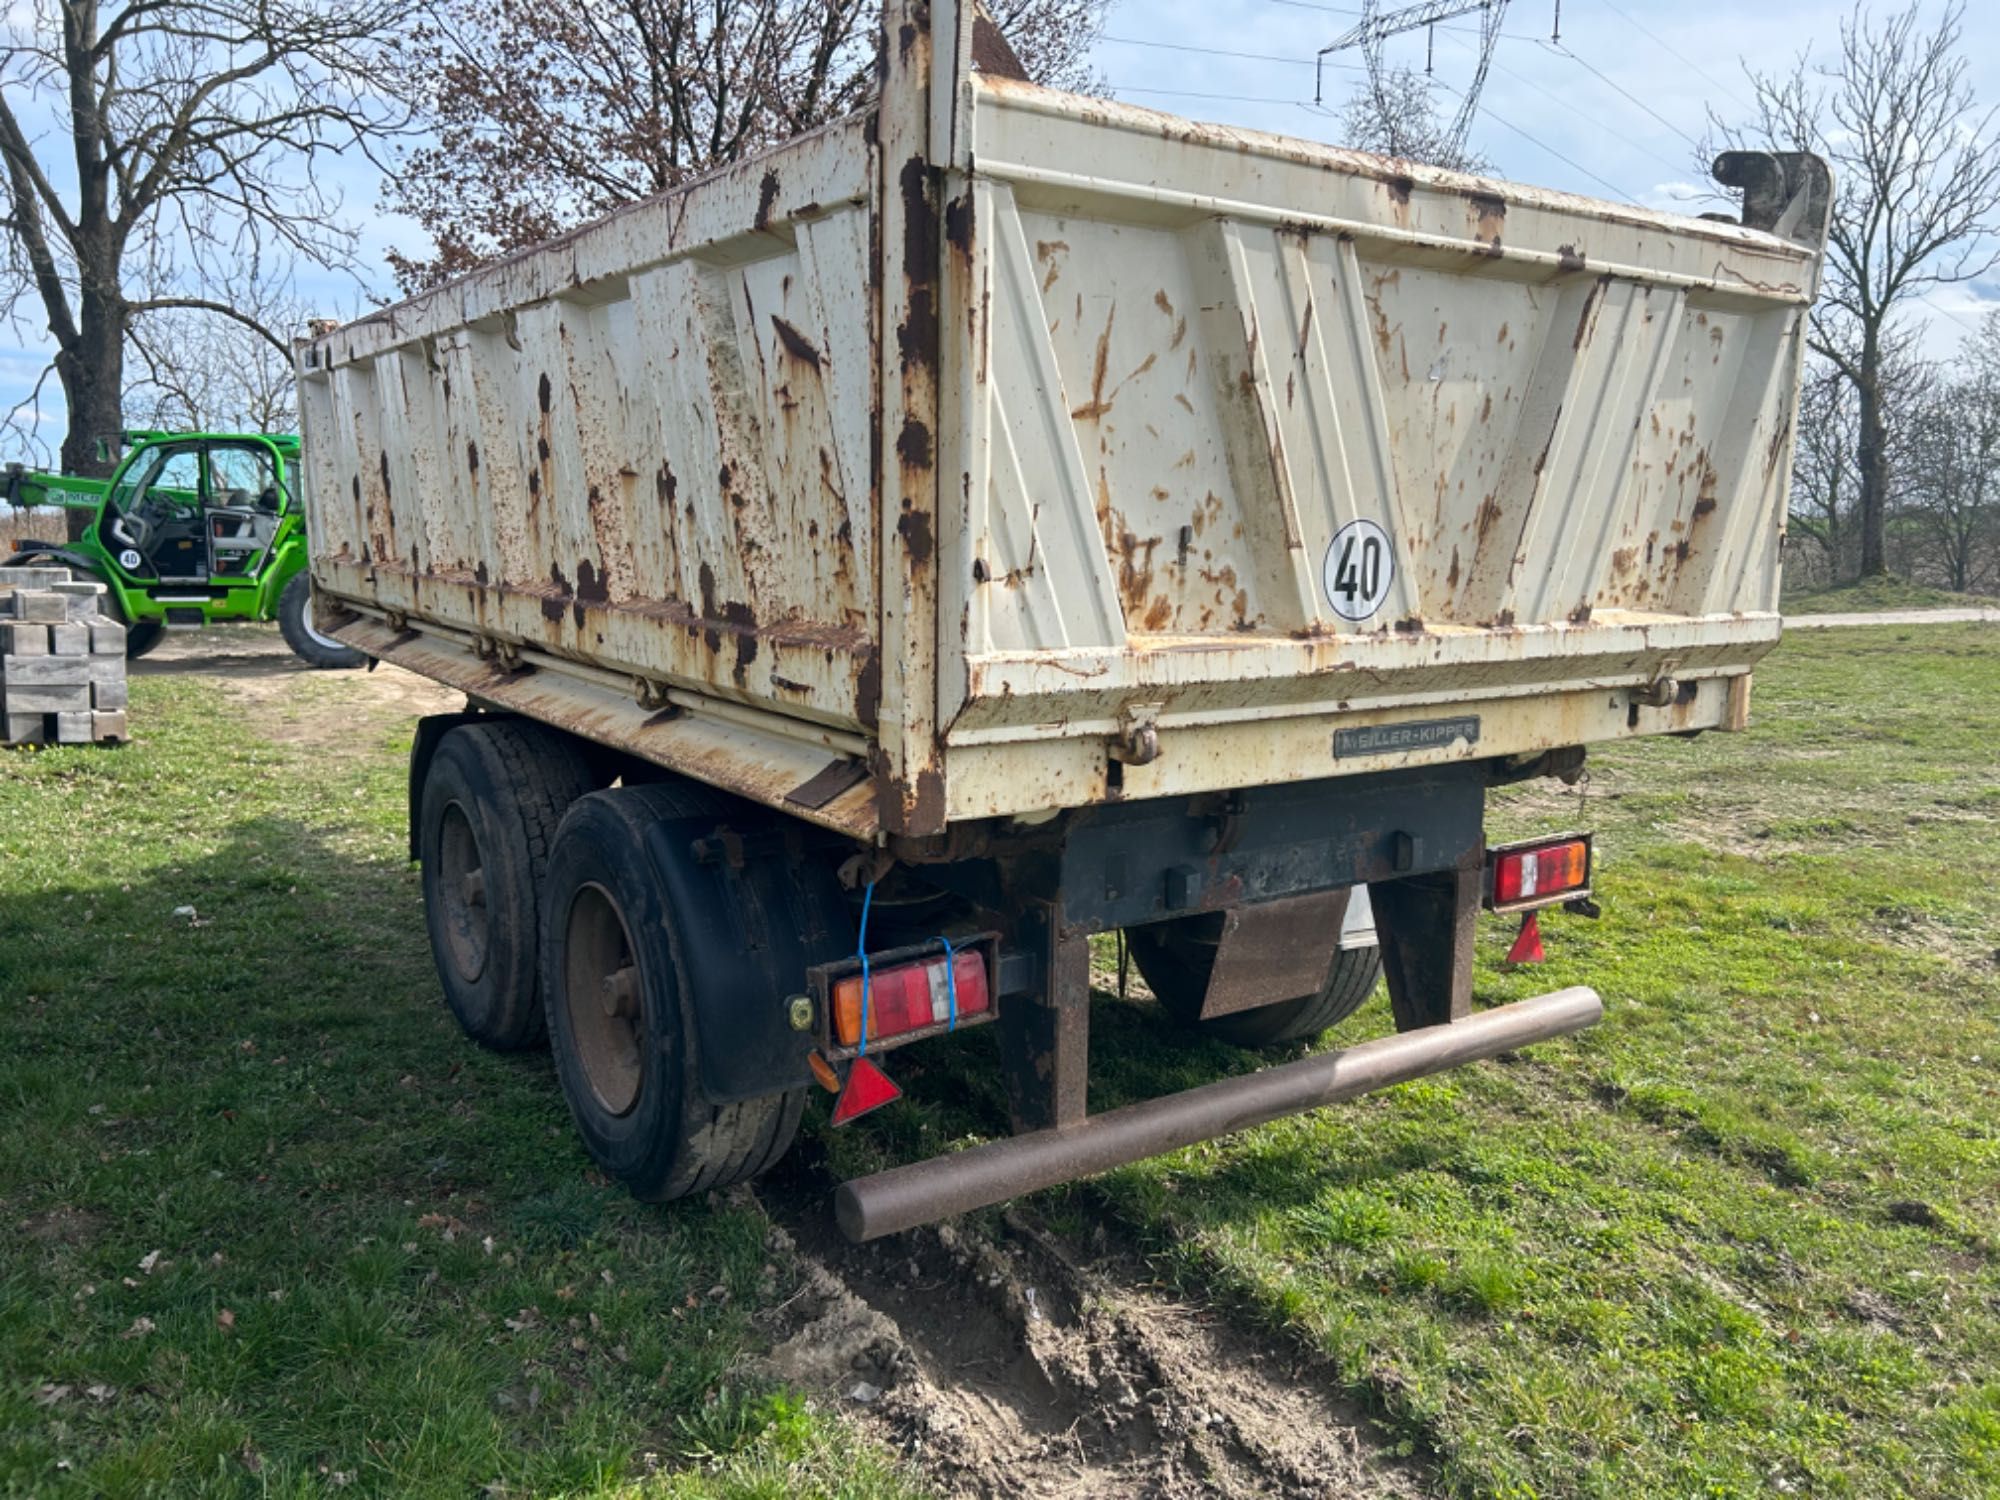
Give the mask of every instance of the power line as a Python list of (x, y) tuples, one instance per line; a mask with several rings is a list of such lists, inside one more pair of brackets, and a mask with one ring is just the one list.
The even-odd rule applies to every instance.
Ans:
[(1296, 97), (1284, 96), (1262, 96), (1116, 85), (1109, 85), (1112, 94), (1138, 94), (1251, 103), (1292, 105), (1300, 102)]
[[(1312, 60), (1306, 58), (1247, 52), (1110, 35), (1099, 36), (1099, 42), (1236, 59), (1309, 67), (1313, 66)], [(1359, 65), (1339, 65), (1349, 70), (1360, 71)]]
[[(1584, 166), (1488, 108), (1482, 111), (1484, 115), (1521, 137), (1556, 159), (1609, 190), (1623, 201), (1638, 203), (1637, 197)], [(1457, 90), (1438, 79), (1437, 85), (1450, 93), (1459, 94)]]
[(1274, 4), (1326, 13), (1351, 16), (1361, 16), (1363, 12), (1352, 7), (1338, 6), (1317, 3), (1313, 0), (1264, 0), (1264, 3)]
[(1605, 7), (1640, 32), (1723, 94), (1732, 98), (1741, 106), (1754, 111), (1754, 107), (1734, 93), (1732, 89), (1715, 78), (1621, 8), (1611, 0), (1601, 0)]
[(1547, 49), (1576, 63), (1689, 144), (1693, 149), (1700, 150), (1700, 143), (1649, 105), (1590, 63), (1559, 42), (1543, 44)]
[(1517, 82), (1532, 89), (1581, 121), (1624, 143), (1678, 174), (1686, 172), (1686, 164), (1673, 161), (1613, 127), (1575, 107), (1571, 102), (1561, 97), (1534, 79), (1511, 68), (1495, 59), (1494, 67)]

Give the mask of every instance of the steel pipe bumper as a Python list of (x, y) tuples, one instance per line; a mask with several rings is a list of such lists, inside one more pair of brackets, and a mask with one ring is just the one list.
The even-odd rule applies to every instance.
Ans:
[(1475, 1013), (1460, 1021), (1408, 1031), (1093, 1116), (1067, 1129), (1038, 1131), (854, 1179), (836, 1189), (837, 1223), (850, 1240), (863, 1242), (1132, 1162), (1583, 1030), (1602, 1018), (1602, 1001), (1590, 988), (1574, 987)]

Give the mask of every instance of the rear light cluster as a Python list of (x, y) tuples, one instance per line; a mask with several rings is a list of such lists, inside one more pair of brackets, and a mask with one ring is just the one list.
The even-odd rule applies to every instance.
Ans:
[(1571, 838), (1552, 843), (1520, 846), (1496, 851), (1493, 859), (1492, 904), (1496, 910), (1522, 909), (1554, 903), (1588, 887), (1590, 874), (1590, 844), (1587, 838)]
[[(987, 1014), (991, 1004), (986, 965), (980, 952), (958, 949), (949, 960), (944, 954), (873, 969), (868, 985), (867, 1034), (870, 1043), (950, 1024), (953, 1018), (953, 980), (956, 987), (956, 1017), (961, 1022)], [(838, 979), (833, 990), (834, 1038), (841, 1047), (858, 1047), (862, 1036), (863, 982), (859, 973)]]

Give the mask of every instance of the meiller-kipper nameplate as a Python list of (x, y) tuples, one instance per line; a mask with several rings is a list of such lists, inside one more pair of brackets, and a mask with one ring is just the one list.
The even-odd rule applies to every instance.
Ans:
[(1334, 735), (1333, 750), (1335, 758), (1340, 758), (1429, 751), (1447, 747), (1462, 739), (1471, 746), (1479, 742), (1481, 722), (1477, 716), (1462, 716), (1453, 718), (1385, 724), (1338, 730)]

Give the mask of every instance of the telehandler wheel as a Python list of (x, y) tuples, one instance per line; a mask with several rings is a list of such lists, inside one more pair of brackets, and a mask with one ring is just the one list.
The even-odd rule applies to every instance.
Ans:
[(283, 637), (296, 656), (315, 669), (350, 669), (365, 666), (368, 659), (366, 654), (318, 631), (312, 623), (309, 578), (303, 571), (287, 582), (279, 597), (278, 620)]
[(149, 619), (132, 623), (127, 626), (125, 654), (128, 660), (136, 660), (148, 654), (165, 639), (166, 629), (163, 621)]
[(1234, 1045), (1253, 1049), (1314, 1038), (1353, 1014), (1368, 998), (1382, 974), (1379, 948), (1371, 947), (1339, 950), (1320, 992), (1202, 1021), (1200, 1017), (1221, 935), (1221, 915), (1180, 919), (1127, 930), (1126, 939), (1132, 959), (1163, 1008), (1179, 1023), (1196, 1025), (1203, 1033)]
[(419, 805), (418, 836), (426, 921), (438, 974), (449, 1006), (468, 1037), (496, 1051), (521, 1050), (543, 1040), (543, 1009), (539, 993), (538, 916), (540, 888), (555, 834), (567, 809), (596, 785), (577, 743), (536, 723), (499, 719), (456, 727), (442, 738), (430, 762)]
[(647, 831), (664, 820), (700, 815), (719, 804), (711, 793), (683, 781), (601, 792), (581, 799), (565, 818), (550, 861), (542, 902), (542, 972), (550, 1038), (559, 1080), (590, 1157), (643, 1201), (664, 1201), (746, 1180), (768, 1170), (788, 1151), (803, 1112), (804, 1090), (717, 1105), (702, 1088), (692, 1013), (681, 988), (702, 978), (681, 968), (682, 934), (647, 848)]

